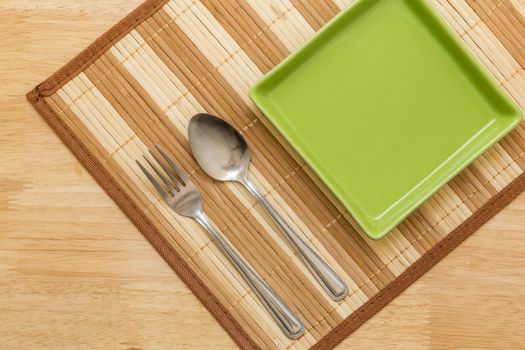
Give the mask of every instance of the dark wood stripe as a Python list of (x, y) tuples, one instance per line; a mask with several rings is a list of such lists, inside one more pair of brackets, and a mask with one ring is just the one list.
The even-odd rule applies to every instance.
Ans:
[[(383, 268), (383, 262), (379, 257), (364, 240), (361, 236), (346, 219), (340, 218), (332, 225), (328, 231), (347, 253), (359, 266), (374, 283), (380, 289), (389, 284), (395, 277), (388, 268)], [(362, 254), (358, 252), (363, 252)]]
[(298, 11), (305, 19), (314, 30), (317, 31), (338, 13), (340, 10), (336, 4), (331, 0), (291, 0), (291, 2)]
[(421, 255), (425, 253), (431, 247), (426, 240), (420, 239), (418, 234), (415, 228), (408, 219), (403, 222), (397, 227), (402, 235), (417, 252)]
[(525, 20), (521, 14), (512, 4), (509, 0), (505, 0), (500, 6), (496, 6), (499, 2), (485, 0), (481, 1), (477, 0), (465, 0), (469, 5), (516, 60), (522, 68), (525, 68)]
[(247, 106), (237, 103), (239, 97), (228, 82), (223, 78), (212, 64), (207, 60), (196, 46), (172, 20), (167, 13), (161, 10), (137, 28), (139, 32), (148, 42), (163, 61), (173, 71), (190, 90), (192, 94), (201, 94), (207, 97), (206, 102), (201, 105), (207, 110), (213, 106), (231, 117), (235, 116), (242, 127), (249, 126), (254, 119), (252, 111)]
[(202, 2), (220, 24), (237, 43), (240, 47), (264, 74), (284, 59), (288, 53), (287, 49), (277, 37), (255, 12), (250, 7), (246, 5), (244, 0), (224, 1), (203, 0)]

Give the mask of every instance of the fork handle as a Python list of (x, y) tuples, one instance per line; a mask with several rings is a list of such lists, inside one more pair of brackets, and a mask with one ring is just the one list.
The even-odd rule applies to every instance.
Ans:
[(349, 290), (347, 285), (333, 269), (301, 238), (269, 202), (259, 191), (253, 182), (247, 176), (246, 179), (242, 182), (245, 186), (256, 198), (263, 206), (284, 234), (289, 242), (296, 251), (315, 278), (329, 296), (335, 301), (339, 301), (343, 299), (347, 296)]
[(201, 212), (195, 219), (206, 229), (222, 251), (230, 260), (249, 284), (261, 301), (286, 336), (292, 339), (298, 339), (304, 332), (304, 326), (302, 322), (284, 302), (260, 277), (236, 251), (224, 237), (222, 233), (218, 230), (211, 220), (205, 213)]

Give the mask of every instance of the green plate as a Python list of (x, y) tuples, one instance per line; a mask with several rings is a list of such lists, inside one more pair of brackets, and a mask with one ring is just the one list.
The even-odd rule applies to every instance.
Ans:
[(506, 134), (521, 121), (521, 112), (488, 76), (431, 8), (422, 0), (360, 0), (333, 20), (303, 47), (280, 64), (253, 87), (250, 97), (287, 140), (314, 170), (353, 216), (364, 232), (374, 239), (382, 238), (424, 201), (489, 147)]

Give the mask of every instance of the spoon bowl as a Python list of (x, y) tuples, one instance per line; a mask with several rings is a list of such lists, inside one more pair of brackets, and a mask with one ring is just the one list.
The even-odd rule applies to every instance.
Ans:
[(201, 113), (194, 116), (189, 123), (188, 129), (190, 144), (193, 154), (199, 164), (207, 174), (216, 179), (223, 181), (237, 181), (242, 182), (247, 176), (248, 167), (250, 162), (250, 153), (247, 143), (240, 133), (228, 123), (221, 119), (212, 115), (204, 113)]

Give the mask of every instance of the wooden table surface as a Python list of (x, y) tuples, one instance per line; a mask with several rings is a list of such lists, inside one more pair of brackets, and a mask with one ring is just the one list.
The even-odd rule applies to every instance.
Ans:
[[(237, 348), (231, 339), (74, 158), (26, 101), (24, 94), (60, 67), (118, 20), (139, 4), (142, 0), (83, 0), (0, 0), (0, 345), (2, 349), (131, 349)], [(478, 348), (495, 349), (525, 348), (525, 195), (522, 195), (342, 344), (339, 349), (363, 349), (378, 348), (421, 349)]]

